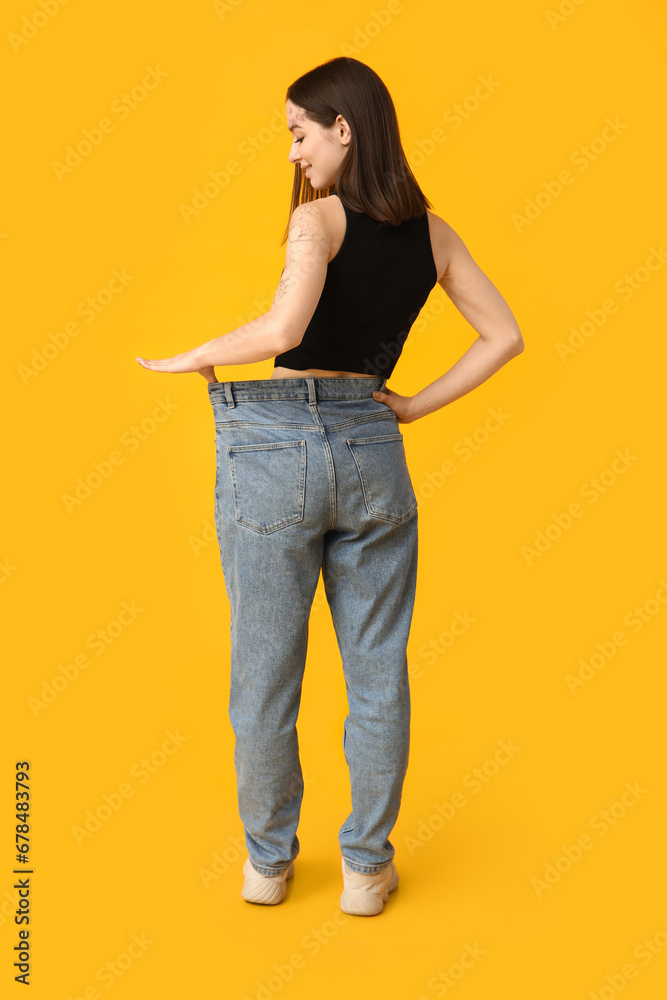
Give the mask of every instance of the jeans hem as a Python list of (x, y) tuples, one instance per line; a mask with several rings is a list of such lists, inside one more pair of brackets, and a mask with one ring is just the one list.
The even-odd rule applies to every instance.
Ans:
[(389, 867), (392, 863), (393, 859), (381, 866), (368, 866), (358, 865), (355, 863), (351, 863), (348, 859), (343, 856), (344, 861), (348, 868), (358, 873), (363, 874), (375, 875)]
[(258, 867), (249, 859), (253, 869), (259, 873), (267, 877), (274, 877), (282, 874), (287, 869), (294, 859), (289, 862), (278, 870), (275, 868)]

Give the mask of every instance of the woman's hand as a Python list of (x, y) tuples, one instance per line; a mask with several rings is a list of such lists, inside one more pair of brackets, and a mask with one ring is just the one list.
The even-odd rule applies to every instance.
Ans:
[(408, 396), (403, 396), (387, 388), (384, 392), (374, 391), (372, 395), (375, 400), (383, 403), (394, 412), (399, 422), (407, 423), (411, 422), (409, 413), (412, 397)]
[(197, 372), (210, 383), (217, 382), (214, 366), (209, 365), (201, 366), (201, 361), (198, 357), (195, 349), (167, 359), (150, 360), (140, 357), (135, 358), (143, 367), (153, 371), (172, 373), (192, 373)]

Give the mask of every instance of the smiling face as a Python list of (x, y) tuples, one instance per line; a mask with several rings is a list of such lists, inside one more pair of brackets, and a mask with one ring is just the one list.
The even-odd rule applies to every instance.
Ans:
[(333, 185), (338, 168), (347, 153), (351, 139), (351, 130), (342, 115), (338, 115), (332, 127), (326, 130), (309, 118), (303, 109), (287, 100), (286, 105), (287, 123), (292, 135), (292, 142), (288, 158), (291, 163), (298, 164), (305, 172), (313, 188), (317, 190), (325, 189)]

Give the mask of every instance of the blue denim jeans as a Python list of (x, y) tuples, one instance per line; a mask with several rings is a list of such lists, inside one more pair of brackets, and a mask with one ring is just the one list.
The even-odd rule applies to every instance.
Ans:
[(349, 770), (352, 810), (340, 827), (338, 838), (342, 856), (353, 871), (372, 874), (388, 866), (395, 854), (389, 835), (397, 820), (409, 755), (410, 697), (406, 650), (415, 599), (418, 543), (418, 510), (397, 418), (386, 405), (373, 399), (371, 393), (386, 386), (386, 377), (299, 377), (207, 383), (214, 414), (216, 450), (215, 521), (225, 586), (231, 608), (231, 673), (229, 715), (234, 733), (238, 804), (251, 865), (263, 875), (278, 875), (300, 852), (297, 831), (304, 787), (296, 726), (307, 650), (309, 617), (320, 570), (342, 660), (349, 711), (343, 726), (343, 751)]

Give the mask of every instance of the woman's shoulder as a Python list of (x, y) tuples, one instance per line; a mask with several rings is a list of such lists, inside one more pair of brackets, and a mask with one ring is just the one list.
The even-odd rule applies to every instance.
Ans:
[(301, 203), (292, 212), (290, 227), (291, 232), (296, 222), (298, 233), (296, 239), (310, 239), (326, 244), (329, 263), (335, 255), (342, 244), (345, 235), (347, 224), (345, 209), (342, 202), (338, 196), (332, 194)]
[(465, 247), (462, 239), (449, 223), (432, 211), (427, 210), (429, 229), (431, 240), (432, 251), (438, 275), (438, 283), (442, 279), (452, 258), (455, 253)]
[(337, 253), (344, 239), (347, 227), (347, 219), (345, 210), (342, 200), (336, 193), (318, 199), (311, 204), (318, 205), (322, 227), (326, 233), (329, 245), (329, 263)]
[(432, 253), (437, 273), (437, 282), (441, 280), (446, 270), (451, 253), (453, 231), (446, 221), (435, 213), (427, 209), (427, 213)]
[(333, 194), (301, 203), (294, 211), (299, 211), (306, 215), (316, 219), (321, 219), (323, 224), (326, 224), (330, 218), (344, 216), (344, 210), (343, 203), (337, 195)]

